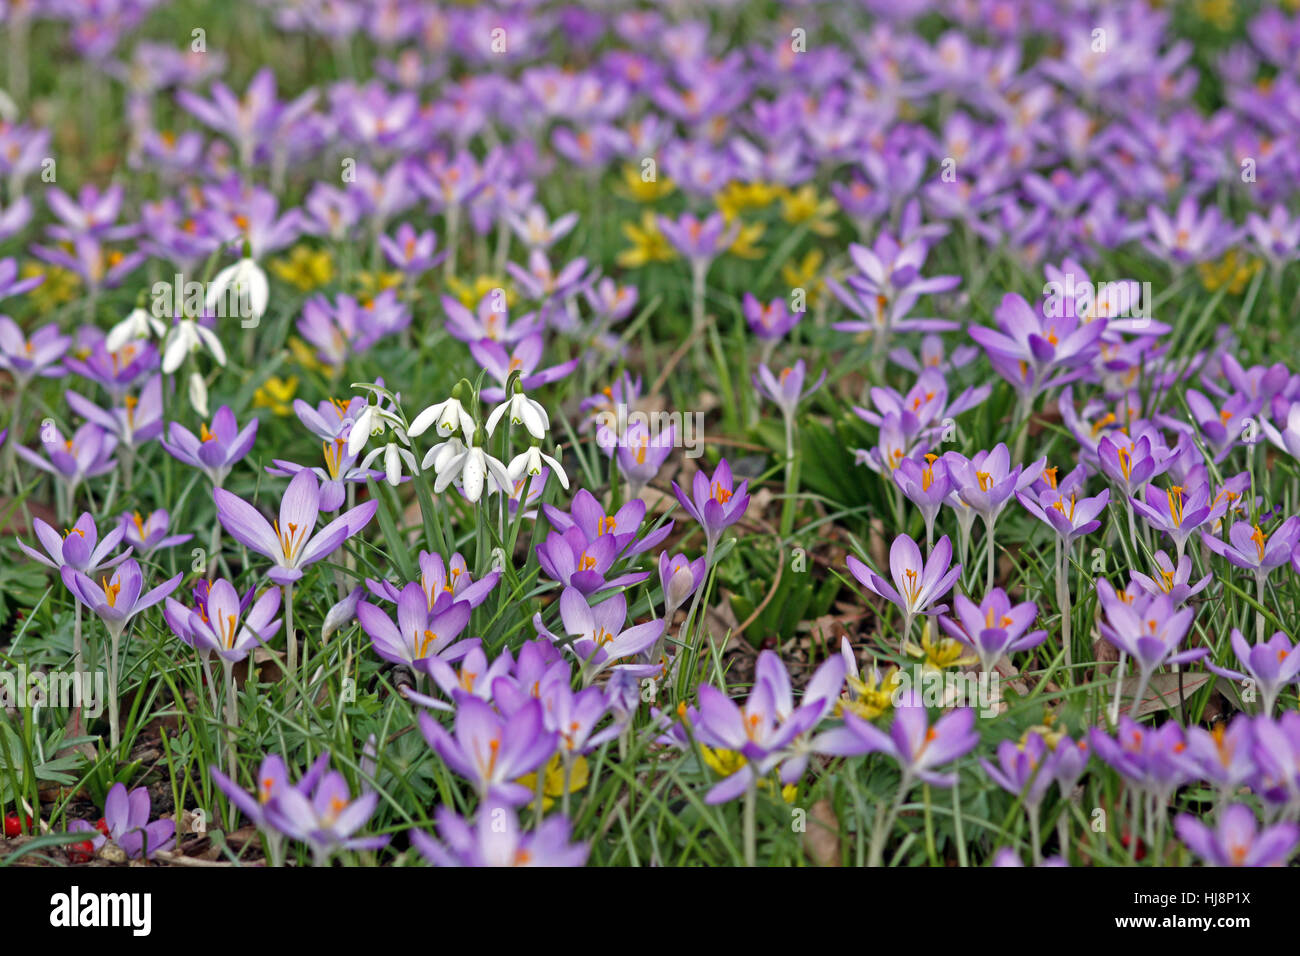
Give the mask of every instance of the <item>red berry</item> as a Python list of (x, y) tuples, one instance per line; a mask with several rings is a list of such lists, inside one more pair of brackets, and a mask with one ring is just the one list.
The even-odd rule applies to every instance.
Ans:
[(104, 817), (100, 817), (96, 822), (95, 827), (100, 833), (107, 837), (109, 834), (108, 826)]
[(4, 833), (7, 838), (13, 838), (20, 835), (24, 826), (29, 830), (31, 829), (32, 821), (30, 816), (25, 816), (20, 820), (19, 814), (11, 812), (7, 814), (4, 820)]
[(93, 858), (93, 844), (89, 841), (82, 841), (68, 846), (67, 850), (70, 861), (76, 863), (89, 863)]

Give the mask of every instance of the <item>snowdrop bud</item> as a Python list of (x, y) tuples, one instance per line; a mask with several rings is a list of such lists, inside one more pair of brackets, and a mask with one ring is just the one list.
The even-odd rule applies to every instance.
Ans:
[(197, 371), (192, 373), (189, 379), (188, 394), (190, 404), (197, 414), (204, 418), (209, 417), (208, 402), (208, 392), (206, 382)]

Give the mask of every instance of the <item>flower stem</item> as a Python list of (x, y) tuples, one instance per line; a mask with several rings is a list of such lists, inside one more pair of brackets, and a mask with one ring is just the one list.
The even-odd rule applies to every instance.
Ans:
[(880, 822), (878, 814), (878, 825), (873, 834), (868, 857), (868, 867), (881, 867), (885, 840), (891, 831), (904, 798), (911, 785), (910, 773), (904, 772), (890, 808), (884, 820)]
[(756, 866), (756, 813), (757, 781), (756, 779), (746, 791), (744, 805), (743, 833), (745, 866), (751, 868)]
[(289, 672), (290, 680), (287, 690), (287, 702), (292, 704), (295, 691), (294, 686), (297, 676), (297, 650), (293, 619), (293, 584), (289, 583), (282, 586), (285, 609), (285, 623), (287, 647), (287, 665)]

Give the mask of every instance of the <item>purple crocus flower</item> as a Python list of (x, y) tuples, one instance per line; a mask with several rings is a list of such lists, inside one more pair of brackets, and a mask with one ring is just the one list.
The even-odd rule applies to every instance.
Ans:
[(467, 642), (453, 643), (468, 623), (472, 610), (469, 603), (461, 601), (447, 601), (435, 610), (421, 582), (409, 582), (397, 596), (397, 623), (382, 609), (364, 601), (357, 604), (356, 613), (358, 621), (371, 640), (377, 654), (388, 661), (412, 665), (429, 657), (449, 656), (452, 660), (469, 650)]
[(540, 700), (531, 699), (507, 718), (496, 712), (489, 703), (471, 695), (463, 698), (457, 707), (453, 731), (449, 732), (426, 712), (421, 712), (418, 721), (422, 733), (429, 744), (450, 769), (473, 783), (483, 800), (496, 799), (513, 806), (527, 802), (532, 795), (528, 788), (514, 781), (545, 764), (554, 753), (558, 742), (558, 734), (545, 730)]
[(648, 572), (629, 572), (607, 580), (606, 575), (622, 551), (614, 535), (601, 534), (592, 538), (581, 528), (575, 525), (562, 532), (551, 532), (535, 550), (543, 573), (551, 579), (590, 596), (610, 589), (639, 583), (649, 577)]
[(1143, 434), (1135, 440), (1127, 433), (1118, 431), (1105, 434), (1098, 443), (1097, 455), (1102, 472), (1116, 485), (1125, 497), (1133, 497), (1152, 479), (1164, 473), (1172, 463), (1170, 450), (1166, 448), (1156, 448), (1151, 435)]
[(765, 364), (761, 364), (753, 378), (754, 387), (763, 395), (775, 403), (788, 421), (794, 418), (798, 405), (818, 389), (825, 380), (826, 374), (825, 369), (815, 382), (804, 391), (803, 387), (806, 374), (805, 364), (801, 358), (792, 366), (787, 366), (777, 375), (773, 375), (771, 371)]
[(1212, 505), (1210, 501), (1210, 489), (1207, 483), (1202, 483), (1190, 488), (1172, 484), (1163, 495), (1148, 485), (1144, 492), (1145, 500), (1134, 497), (1130, 499), (1134, 512), (1140, 516), (1154, 529), (1168, 534), (1175, 542), (1177, 558), (1181, 563), (1187, 540), (1196, 529), (1208, 522), (1216, 520), (1226, 511), (1227, 503)]
[[(652, 433), (649, 425), (640, 420), (631, 422), (616, 445), (616, 462), (621, 473), (628, 481), (630, 497), (637, 498), (646, 485), (654, 478), (675, 449), (677, 441), (676, 426), (671, 424), (668, 429)], [(607, 432), (598, 431), (598, 443)]]
[[(504, 388), (513, 372), (520, 372), (519, 384), (526, 392), (565, 378), (577, 367), (579, 360), (574, 359), (561, 364), (538, 370), (543, 354), (543, 339), (540, 333), (532, 333), (523, 337), (508, 351), (501, 341), (485, 338), (469, 344), (470, 351), (475, 360), (499, 382), (500, 386), (487, 386), (480, 391), (480, 400), (490, 403), (501, 403), (506, 397)], [(446, 435), (445, 431), (440, 428), (439, 435)]]
[(1017, 493), (1018, 500), (1030, 513), (1053, 529), (1068, 549), (1075, 541), (1100, 527), (1099, 517), (1109, 503), (1110, 489), (1104, 489), (1100, 494), (1090, 497), (1079, 497), (1084, 479), (1084, 466), (1080, 465), (1056, 486), (1055, 469), (1048, 469), (1052, 477), (1044, 482), (1046, 487)]
[(170, 516), (165, 509), (156, 509), (143, 519), (139, 511), (122, 515), (120, 526), (124, 532), (126, 542), (142, 555), (146, 557), (158, 550), (182, 544), (192, 539), (192, 534), (169, 535)]
[(905, 534), (895, 537), (890, 550), (890, 573), (893, 580), (892, 585), (853, 555), (847, 556), (848, 569), (863, 586), (898, 607), (904, 616), (903, 636), (908, 636), (914, 616), (938, 614), (947, 609), (947, 604), (933, 604), (948, 593), (961, 571), (961, 565), (951, 565), (952, 547), (948, 536), (941, 537), (927, 559), (923, 560), (919, 547), (913, 539)]
[(1198, 208), (1195, 195), (1188, 193), (1180, 202), (1172, 219), (1165, 211), (1154, 205), (1148, 206), (1147, 219), (1151, 238), (1143, 243), (1156, 256), (1181, 266), (1213, 258), (1230, 242), (1235, 241), (1233, 230), (1223, 230), (1221, 216), (1217, 205), (1208, 205), (1203, 215)]
[(1065, 384), (1083, 375), (1098, 352), (1100, 336), (1106, 331), (1106, 322), (1084, 322), (1074, 315), (1046, 317), (1017, 294), (1009, 292), (995, 312), (998, 330), (973, 325), (968, 332), (985, 350), (996, 372), (1013, 386), (1021, 396), (1022, 403), (1029, 403), (1044, 390)]
[(981, 757), (980, 764), (990, 779), (1001, 788), (1014, 796), (1023, 797), (1026, 806), (1034, 810), (1040, 805), (1048, 789), (1054, 781), (1051, 765), (1054, 754), (1050, 753), (1042, 736), (1037, 733), (1029, 733), (1021, 744), (1011, 740), (1003, 740), (997, 747), (997, 765)]
[(582, 664), (583, 683), (588, 684), (603, 670), (613, 667), (648, 676), (656, 671), (656, 666), (624, 662), (650, 648), (664, 631), (665, 623), (661, 618), (627, 628), (627, 598), (621, 592), (591, 607), (585, 596), (576, 588), (566, 587), (559, 598), (561, 618), (565, 631), (573, 640), (566, 642), (549, 632), (540, 622), (540, 614), (533, 618), (540, 636), (546, 637), (559, 644), (567, 644), (569, 649)]
[(304, 470), (310, 470), (320, 480), (320, 506), (322, 511), (331, 512), (338, 510), (347, 500), (347, 484), (363, 485), (368, 481), (384, 478), (386, 473), (380, 470), (360, 467), (357, 454), (350, 453), (346, 439), (340, 437), (321, 443), (325, 467), (314, 466), (310, 467), (282, 459), (273, 459), (273, 465), (266, 468), (269, 474), (291, 477)]
[(927, 543), (932, 542), (934, 522), (942, 505), (952, 490), (952, 484), (947, 465), (942, 458), (933, 454), (925, 454), (925, 465), (914, 458), (903, 458), (891, 472), (894, 482), (903, 493), (921, 512), (925, 523)]
[(226, 796), (275, 844), (270, 854), (273, 860), (278, 859), (278, 845), (281, 835), (269, 825), (266, 812), (285, 792), (296, 788), (305, 793), (311, 791), (329, 766), (329, 753), (322, 753), (302, 777), (296, 785), (290, 782), (288, 770), (282, 757), (277, 754), (270, 754), (263, 758), (255, 778), (255, 786), (250, 794), (214, 766), (209, 768), (214, 781)]
[(763, 303), (747, 291), (742, 298), (742, 313), (751, 331), (763, 342), (774, 342), (784, 337), (799, 323), (802, 313), (791, 312), (785, 299), (778, 296), (767, 303)]
[(143, 594), (143, 572), (135, 558), (128, 558), (115, 568), (111, 575), (103, 575), (98, 584), (83, 572), (67, 565), (60, 569), (65, 584), (79, 601), (99, 616), (112, 636), (120, 637), (133, 617), (148, 608), (161, 601), (177, 587), (183, 575), (179, 574)]
[(118, 782), (111, 787), (106, 797), (104, 809), (104, 821), (108, 830), (107, 837), (97, 831), (95, 827), (85, 820), (74, 820), (69, 825), (69, 832), (96, 834), (91, 839), (92, 846), (97, 852), (109, 838), (131, 859), (152, 859), (157, 852), (170, 850), (174, 844), (175, 821), (167, 817), (150, 823), (151, 803), (147, 787), (140, 787), (128, 792), (124, 784)]
[(355, 833), (369, 821), (378, 803), (379, 795), (372, 791), (364, 792), (354, 800), (343, 776), (337, 770), (321, 774), (310, 793), (302, 780), (297, 786), (285, 787), (265, 806), (264, 817), (266, 825), (287, 837), (308, 844), (312, 849), (316, 866), (327, 865), (331, 856), (340, 850), (373, 850), (387, 845), (390, 836), (356, 837)]
[(203, 471), (217, 488), (221, 487), (231, 468), (247, 454), (255, 440), (259, 421), (254, 417), (240, 430), (232, 409), (223, 405), (212, 418), (211, 428), (205, 423), (201, 424), (200, 435), (196, 436), (178, 422), (171, 422), (168, 439), (160, 442), (166, 451), (179, 461)]
[(33, 530), (45, 553), (45, 555), (18, 539), (18, 547), (30, 558), (49, 567), (59, 570), (66, 566), (92, 575), (100, 570), (114, 567), (127, 559), (132, 553), (131, 546), (115, 557), (108, 557), (123, 539), (126, 530), (120, 525), (112, 529), (100, 541), (95, 521), (89, 513), (83, 512), (74, 525), (61, 536), (55, 529), (40, 518), (33, 518)]
[(687, 496), (674, 480), (673, 487), (679, 502), (683, 507), (701, 526), (705, 532), (709, 553), (713, 551), (722, 532), (725, 528), (740, 520), (748, 506), (750, 498), (747, 492), (748, 482), (743, 480), (738, 487), (734, 486), (730, 466), (724, 457), (719, 463), (712, 477), (708, 477), (703, 470), (696, 471), (693, 480), (691, 497)]
[(1202, 531), (1202, 541), (1210, 550), (1224, 558), (1237, 567), (1251, 571), (1261, 586), (1271, 572), (1289, 561), (1300, 537), (1300, 516), (1293, 516), (1288, 518), (1270, 533), (1265, 533), (1259, 525), (1244, 521), (1235, 522), (1230, 529), (1228, 542)]
[(318, 481), (311, 471), (303, 470), (291, 480), (281, 502), (278, 521), (270, 523), (250, 504), (222, 488), (213, 489), (218, 517), (226, 531), (242, 544), (272, 560), (275, 565), (268, 574), (277, 584), (289, 585), (301, 578), (305, 567), (330, 555), (348, 538), (362, 530), (373, 516), (378, 506), (378, 500), (367, 501), (347, 511), (317, 531), (315, 527), (320, 508), (320, 490)]
[(970, 460), (955, 451), (944, 454), (944, 460), (951, 478), (956, 497), (982, 518), (986, 526), (991, 527), (1014, 494), (1030, 486), (1041, 476), (1045, 459), (1041, 459), (1027, 466), (1016, 465), (1013, 469), (1010, 463), (1010, 453), (1005, 443), (1000, 443), (991, 450), (977, 452)]
[(579, 867), (585, 864), (589, 851), (587, 843), (571, 843), (571, 829), (567, 819), (559, 815), (548, 816), (535, 830), (522, 830), (513, 807), (484, 804), (479, 811), (477, 820), (473, 825), (446, 806), (439, 806), (436, 812), (440, 841), (417, 829), (409, 832), (411, 842), (430, 864), (441, 867)]
[(697, 269), (704, 269), (731, 245), (739, 231), (739, 223), (728, 224), (722, 213), (716, 212), (702, 220), (688, 213), (684, 213), (675, 221), (663, 216), (658, 216), (656, 221), (663, 235), (673, 247)]
[(1257, 686), (1262, 697), (1261, 713), (1271, 715), (1280, 691), (1300, 678), (1300, 656), (1295, 646), (1284, 632), (1279, 631), (1266, 641), (1251, 646), (1238, 628), (1232, 628), (1230, 642), (1238, 661), (1246, 673), (1237, 672), (1206, 661), (1207, 668), (1214, 673), (1233, 680), (1244, 681), (1250, 680)]
[(845, 725), (825, 731), (813, 743), (818, 752), (836, 756), (858, 756), (876, 752), (885, 753), (898, 763), (906, 782), (916, 779), (936, 787), (949, 788), (956, 782), (957, 773), (938, 771), (939, 767), (963, 756), (976, 746), (979, 738), (974, 729), (974, 712), (970, 707), (953, 710), (931, 725), (926, 710), (915, 693), (910, 693), (896, 706), (890, 731), (886, 733), (847, 709), (843, 713)]
[(67, 371), (59, 363), (66, 353), (72, 341), (70, 337), (63, 335), (56, 324), (47, 325), (35, 331), (29, 339), (11, 318), (0, 314), (0, 367), (13, 375), (17, 389), (21, 391), (33, 377), (60, 377)]
[(739, 704), (710, 684), (699, 686), (699, 709), (691, 722), (696, 740), (708, 747), (724, 749), (739, 754), (746, 761), (740, 768), (713, 786), (704, 798), (709, 805), (728, 802), (756, 786), (762, 778), (781, 765), (781, 781), (789, 785), (800, 778), (807, 763), (807, 752), (793, 752), (792, 747), (797, 739), (814, 728), (834, 704), (843, 682), (844, 664), (838, 657), (832, 658), (818, 672), (824, 679), (813, 681), (804, 703), (795, 708), (786, 670), (774, 652), (764, 651), (759, 658), (754, 686), (744, 704)]
[(581, 530), (587, 542), (594, 542), (604, 536), (613, 536), (616, 555), (629, 557), (653, 549), (666, 538), (672, 523), (638, 540), (637, 535), (646, 515), (646, 503), (640, 499), (630, 500), (612, 514), (607, 514), (594, 495), (585, 489), (580, 489), (574, 496), (568, 514), (552, 506), (543, 506), (543, 512), (554, 528), (564, 533), (575, 527)]
[(979, 656), (982, 669), (986, 672), (993, 672), (999, 657), (1038, 646), (1047, 637), (1044, 630), (1028, 631), (1037, 617), (1037, 605), (1030, 600), (1014, 606), (1002, 588), (993, 588), (978, 605), (964, 595), (958, 593), (954, 598), (955, 620), (945, 617), (940, 619), (941, 625), (952, 637), (971, 647)]
[(117, 466), (112, 456), (117, 444), (117, 438), (92, 422), (84, 422), (73, 434), (71, 438), (65, 439), (56, 425), (41, 428), (41, 443), (49, 460), (22, 446), (15, 446), (14, 451), (30, 464), (53, 475), (65, 484), (71, 497), (84, 479), (108, 473)]
[(1190, 813), (1180, 814), (1174, 822), (1176, 832), (1189, 849), (1208, 865), (1253, 867), (1284, 866), (1293, 854), (1300, 839), (1300, 825), (1287, 820), (1261, 829), (1257, 827), (1255, 812), (1245, 804), (1234, 804), (1223, 810), (1213, 831)]
[(1150, 678), (1157, 668), (1166, 664), (1183, 664), (1202, 658), (1209, 653), (1208, 647), (1179, 652), (1180, 646), (1186, 637), (1196, 611), (1189, 607), (1177, 611), (1168, 593), (1151, 596), (1142, 595), (1125, 601), (1105, 579), (1097, 579), (1097, 590), (1105, 621), (1099, 625), (1100, 634), (1118, 649), (1131, 657), (1139, 669), (1139, 684), (1134, 697), (1135, 706), (1140, 703)]
[(70, 390), (65, 393), (65, 398), (71, 410), (85, 419), (97, 425), (114, 436), (119, 444), (127, 448), (136, 449), (160, 435), (163, 427), (162, 376), (155, 375), (144, 385), (138, 396), (126, 395), (122, 397), (123, 405), (105, 410), (78, 393)]
[(446, 257), (447, 253), (436, 254), (437, 238), (431, 229), (418, 234), (411, 224), (403, 223), (398, 228), (394, 236), (381, 235), (378, 240), (380, 247), (388, 260), (393, 266), (409, 276), (417, 276), (434, 268)]
[[(259, 645), (268, 643), (279, 629), (280, 619), (275, 617), (279, 609), (281, 596), (279, 588), (270, 588), (254, 602), (252, 590), (242, 598), (233, 586), (223, 578), (210, 583), (204, 604), (198, 609), (187, 612), (187, 635), (179, 635), (198, 650), (214, 652), (224, 661), (237, 662), (245, 659), (251, 651)], [(178, 619), (184, 608), (170, 606), (174, 603), (169, 597), (168, 609), (173, 620)]]
[(1093, 748), (1099, 758), (1119, 772), (1133, 787), (1156, 797), (1159, 807), (1165, 806), (1176, 789), (1191, 779), (1193, 768), (1186, 755), (1187, 744), (1183, 728), (1175, 721), (1169, 721), (1157, 728), (1148, 729), (1125, 715), (1119, 720), (1114, 739), (1099, 727), (1091, 727), (1090, 736)]
[(670, 621), (675, 611), (703, 584), (706, 571), (704, 558), (700, 557), (692, 561), (682, 554), (675, 555), (670, 558), (666, 550), (660, 554), (658, 563), (660, 583), (663, 591), (665, 608), (663, 617)]

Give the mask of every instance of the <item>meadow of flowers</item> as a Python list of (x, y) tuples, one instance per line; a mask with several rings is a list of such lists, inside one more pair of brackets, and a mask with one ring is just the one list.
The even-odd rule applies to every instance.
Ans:
[(1300, 362), (1291, 350), (1300, 324), (1300, 4), (1070, 0), (758, 0), (436, 3), (413, 0), (0, 0), (0, 813), (0, 865), (82, 866), (1032, 866), (1287, 865), (1300, 847)]

